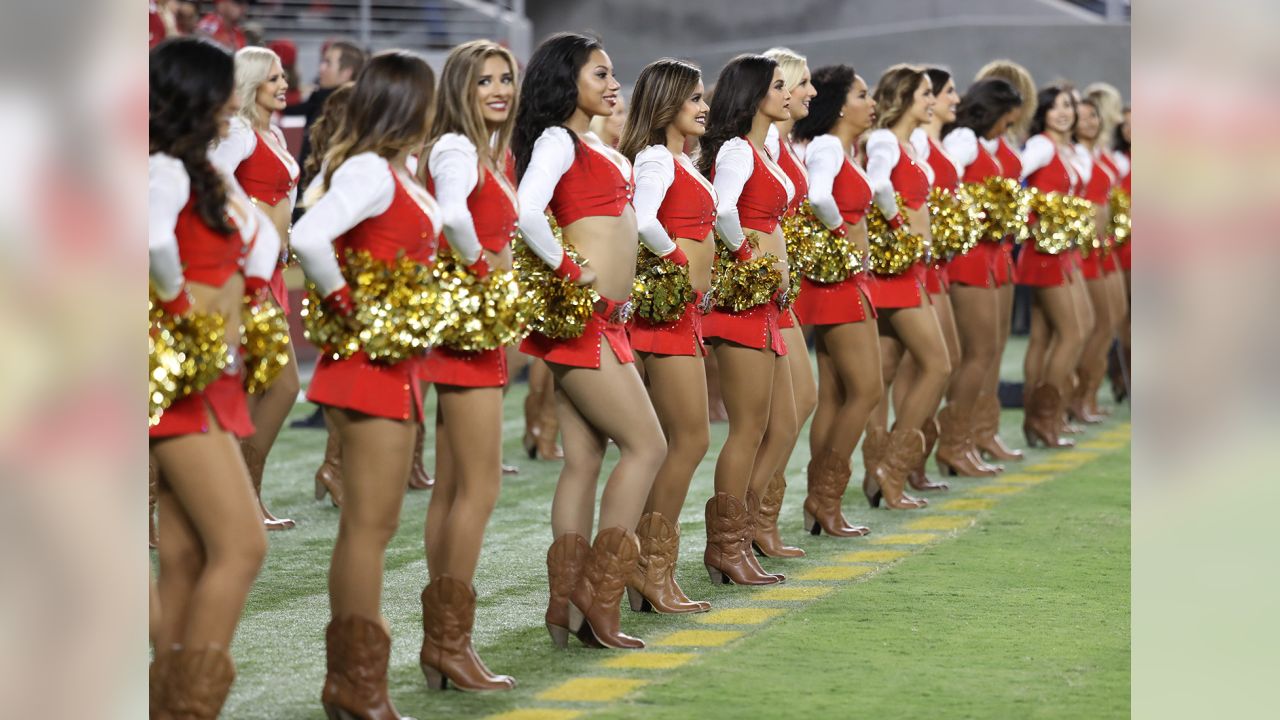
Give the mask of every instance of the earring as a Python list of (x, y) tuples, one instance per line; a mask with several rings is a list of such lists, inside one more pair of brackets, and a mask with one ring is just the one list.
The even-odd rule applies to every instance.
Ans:
[(839, 117), (844, 117), (845, 115), (843, 111), (842, 110), (839, 114)]

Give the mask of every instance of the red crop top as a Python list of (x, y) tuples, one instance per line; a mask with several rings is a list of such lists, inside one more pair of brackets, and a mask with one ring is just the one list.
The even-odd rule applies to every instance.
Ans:
[(678, 161), (673, 161), (675, 170), (673, 182), (669, 188), (657, 213), (658, 220), (671, 238), (686, 238), (704, 241), (712, 231), (716, 215), (716, 206), (713, 194), (703, 182), (696, 178)]
[(793, 183), (794, 191), (791, 201), (786, 208), (786, 215), (791, 215), (795, 213), (803, 202), (808, 196), (808, 187), (807, 176), (795, 155), (789, 142), (780, 137), (778, 165)]
[(559, 225), (565, 227), (582, 218), (597, 216), (620, 217), (632, 198), (634, 191), (633, 177), (623, 175), (616, 164), (600, 152), (579, 139), (576, 143), (575, 157), (570, 167), (559, 180), (553, 193), (549, 207)]
[(977, 144), (977, 154), (973, 162), (971, 162), (965, 170), (962, 180), (967, 183), (981, 183), (989, 178), (1002, 176), (1002, 164), (994, 158), (980, 140)]
[(906, 205), (909, 209), (916, 210), (924, 206), (927, 200), (930, 187), (929, 179), (924, 170), (910, 157), (900, 143), (899, 152), (899, 158), (890, 175), (890, 180), (893, 187), (903, 198)]
[(996, 153), (996, 157), (1001, 167), (1001, 175), (1006, 178), (1011, 178), (1015, 180), (1021, 180), (1022, 164), (1017, 154), (1008, 144), (1005, 138), (1002, 135), (999, 139)]
[(1115, 181), (1113, 167), (1096, 155), (1093, 159), (1093, 166), (1090, 178), (1084, 189), (1082, 194), (1084, 198), (1095, 204), (1104, 204), (1108, 202), (1111, 189)]
[(335, 241), (334, 245), (340, 256), (348, 248), (368, 251), (374, 257), (385, 262), (393, 262), (402, 254), (422, 264), (429, 264), (433, 262), (436, 249), (437, 231), (427, 214), (408, 193), (398, 176), (392, 171), (395, 188), (393, 199), (387, 210), (379, 215), (362, 221)]
[(933, 186), (950, 190), (954, 190), (959, 185), (960, 179), (955, 165), (945, 153), (941, 147), (931, 136), (927, 136), (927, 141), (929, 145), (929, 155), (927, 159), (933, 171), (934, 177)]
[(833, 180), (832, 193), (844, 221), (850, 224), (856, 224), (862, 220), (873, 202), (873, 195), (870, 185), (864, 175), (856, 170), (848, 158), (845, 158), (840, 171)]
[[(467, 197), (467, 207), (481, 247), (497, 254), (508, 246), (516, 234), (518, 213), (515, 201), (514, 190), (510, 193), (502, 187), (500, 181), (488, 167), (483, 167), (484, 183), (478, 183)], [(425, 179), (425, 188), (435, 196), (434, 178), (428, 173)], [(508, 162), (507, 169), (513, 172), (514, 166)]]
[(253, 153), (236, 167), (234, 174), (236, 179), (250, 197), (274, 206), (291, 194), (297, 183), (297, 177), (291, 174), (290, 168), (268, 147), (266, 140), (259, 132)]
[(242, 271), (244, 261), (252, 245), (252, 239), (246, 241), (239, 229), (241, 225), (230, 211), (226, 217), (233, 230), (232, 234), (223, 234), (207, 225), (196, 210), (194, 195), (178, 216), (174, 231), (177, 240), (185, 278), (190, 281), (217, 287), (224, 285), (234, 274)]
[(1063, 194), (1074, 194), (1078, 188), (1078, 179), (1075, 173), (1062, 160), (1061, 153), (1055, 144), (1052, 159), (1047, 165), (1033, 172), (1026, 180), (1027, 186), (1045, 192), (1055, 192)]
[(789, 204), (786, 188), (778, 177), (770, 170), (753, 145), (744, 138), (753, 153), (753, 170), (738, 199), (739, 220), (743, 228), (754, 230), (768, 234), (773, 232)]

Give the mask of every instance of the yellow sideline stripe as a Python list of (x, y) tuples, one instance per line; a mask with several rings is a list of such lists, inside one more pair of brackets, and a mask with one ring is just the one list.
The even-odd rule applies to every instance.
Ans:
[(718, 625), (754, 625), (761, 624), (784, 613), (784, 609), (776, 608), (726, 608), (695, 615), (693, 619), (699, 624)]
[(769, 602), (791, 602), (811, 600), (824, 596), (832, 592), (833, 588), (820, 586), (773, 586), (756, 593), (752, 599)]
[(601, 663), (603, 667), (618, 669), (672, 669), (683, 665), (697, 657), (695, 653), (632, 652), (628, 652), (609, 659)]
[(960, 498), (945, 501), (939, 505), (939, 509), (946, 510), (964, 511), (977, 510), (988, 510), (995, 506), (997, 501), (993, 499)]
[(1021, 473), (997, 476), (995, 480), (997, 484), (1019, 484), (1032, 485), (1046, 482), (1054, 477), (1051, 475), (1036, 475)]
[(969, 515), (953, 515), (951, 516), (929, 516), (910, 521), (904, 525), (905, 530), (955, 530), (968, 527), (974, 524), (974, 517)]
[(792, 577), (797, 580), (808, 581), (833, 580), (849, 580), (872, 572), (874, 568), (863, 565), (840, 565), (836, 566), (824, 566), (814, 567), (796, 574)]
[(1057, 458), (1026, 467), (1025, 472), (1031, 473), (1054, 474), (1077, 467), (1076, 463), (1063, 459)]
[(543, 709), (518, 709), (495, 715), (488, 716), (487, 720), (573, 720), (583, 715), (583, 710)]
[(906, 551), (888, 550), (862, 550), (841, 555), (836, 558), (837, 562), (852, 563), (886, 563), (896, 561), (909, 555), (910, 553)]
[(879, 545), (923, 545), (931, 543), (938, 539), (940, 536), (934, 533), (913, 533), (911, 534), (890, 534), (877, 537), (873, 536), (870, 544)]
[(1127, 441), (1119, 440), (1098, 439), (1080, 444), (1079, 448), (1090, 450), (1109, 450), (1122, 448), (1129, 444)]
[(983, 494), (998, 495), (1007, 495), (1021, 492), (1027, 488), (1022, 485), (986, 485), (973, 488), (971, 492)]
[(722, 646), (745, 635), (743, 631), (711, 630), (681, 630), (673, 633), (653, 643), (654, 647), (717, 647)]
[(607, 677), (588, 677), (586, 678), (573, 678), (557, 686), (538, 694), (537, 698), (542, 700), (580, 702), (606, 702), (619, 699), (642, 686), (648, 684), (647, 680)]

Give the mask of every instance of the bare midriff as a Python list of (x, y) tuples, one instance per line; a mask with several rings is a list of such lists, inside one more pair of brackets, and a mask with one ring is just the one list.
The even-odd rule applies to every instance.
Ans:
[(923, 236), (927, 247), (932, 248), (932, 242), (930, 224), (930, 220), (927, 205), (923, 205), (919, 208), (913, 209), (905, 206), (902, 208), (905, 213), (907, 221), (912, 232)]
[(618, 217), (600, 216), (585, 217), (562, 229), (565, 242), (573, 246), (585, 263), (597, 276), (593, 287), (602, 297), (621, 302), (631, 295), (635, 274), (638, 239), (636, 217), (629, 204)]
[(790, 283), (789, 276), (789, 267), (785, 241), (780, 225), (773, 232), (768, 234), (758, 231), (746, 229), (748, 237), (758, 237), (759, 244), (758, 251), (752, 253), (757, 256), (767, 253), (774, 254), (779, 260), (773, 265), (782, 275), (780, 289), (785, 293), (789, 288)]
[(226, 339), (229, 346), (233, 348), (238, 347), (240, 320), (244, 299), (244, 277), (236, 272), (222, 286), (218, 287), (193, 281), (188, 281), (187, 288), (192, 298), (192, 312), (203, 314), (217, 314), (224, 318), (226, 329)]
[(678, 238), (673, 239), (677, 245), (685, 254), (688, 260), (688, 266), (690, 281), (695, 290), (704, 293), (710, 289), (712, 267), (714, 260), (715, 248), (713, 234), (709, 233), (704, 239)]

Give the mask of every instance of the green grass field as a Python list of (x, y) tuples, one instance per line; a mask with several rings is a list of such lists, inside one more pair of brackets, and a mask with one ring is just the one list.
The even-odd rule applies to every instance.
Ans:
[[(859, 456), (845, 507), (850, 520), (873, 527), (868, 538), (840, 540), (801, 534), (806, 439), (791, 459), (782, 523), (785, 538), (809, 551), (805, 559), (765, 563), (789, 576), (782, 590), (711, 586), (701, 565), (703, 503), (710, 491), (714, 457), (727, 427), (712, 426), (712, 451), (699, 468), (684, 512), (680, 580), (691, 597), (713, 601), (709, 615), (674, 617), (623, 611), (623, 628), (650, 641), (650, 648), (637, 653), (554, 649), (541, 623), (546, 600), (545, 553), (550, 540), (549, 507), (559, 465), (520, 458), (523, 383), (506, 398), (506, 458), (522, 467), (519, 475), (506, 479), (479, 568), (476, 644), (492, 670), (517, 676), (516, 691), (489, 695), (428, 692), (416, 662), (421, 632), (419, 594), (426, 580), (421, 534), (429, 493), (407, 495), (399, 532), (388, 551), (384, 609), (394, 633), (390, 686), (399, 710), (414, 717), (476, 718), (505, 713), (514, 720), (565, 720), (576, 717), (854, 717), (1109, 718), (1129, 715), (1129, 489), (1128, 406), (1080, 439), (1093, 447), (1063, 452), (1036, 451), (996, 480), (953, 480), (951, 492), (932, 494), (928, 510), (903, 513), (868, 509), (855, 485), (861, 471)], [(299, 521), (297, 529), (270, 535), (270, 553), (251, 597), (233, 649), (240, 673), (223, 715), (229, 718), (324, 718), (318, 699), (324, 673), (323, 632), (328, 619), (326, 576), (338, 511), (312, 499), (312, 478), (325, 442), (323, 431), (286, 429), (269, 462), (265, 494), (274, 513)], [(1006, 356), (1005, 377), (1019, 377), (1022, 345), (1016, 342)], [(1020, 438), (1021, 411), (1008, 411), (1003, 418), (1006, 440)], [(312, 406), (299, 404), (294, 417), (309, 415)]]

